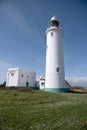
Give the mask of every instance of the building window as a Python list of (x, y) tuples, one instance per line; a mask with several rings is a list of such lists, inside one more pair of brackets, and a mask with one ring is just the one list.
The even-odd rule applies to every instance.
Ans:
[(23, 74), (21, 74), (21, 77), (23, 77)]
[(45, 85), (44, 81), (43, 83), (42, 81), (41, 86)]
[(27, 75), (27, 78), (29, 78), (29, 75)]
[(14, 73), (11, 73), (11, 76), (14, 76)]
[(32, 78), (33, 80), (33, 75)]
[(56, 72), (59, 72), (59, 67), (57, 67), (56, 70)]
[(53, 36), (53, 32), (51, 32), (51, 36)]

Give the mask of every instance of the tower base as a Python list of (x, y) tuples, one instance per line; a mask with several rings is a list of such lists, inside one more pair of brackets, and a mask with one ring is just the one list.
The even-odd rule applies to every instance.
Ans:
[(45, 91), (52, 92), (69, 92), (70, 90), (70, 88), (45, 88)]

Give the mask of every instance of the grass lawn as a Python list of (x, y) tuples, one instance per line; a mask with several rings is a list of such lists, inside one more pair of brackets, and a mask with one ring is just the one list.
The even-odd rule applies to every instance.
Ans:
[(85, 93), (54, 93), (39, 91), (30, 92), (28, 91), (21, 91), (20, 89), (18, 90), (0, 90), (0, 130), (87, 130), (87, 94)]

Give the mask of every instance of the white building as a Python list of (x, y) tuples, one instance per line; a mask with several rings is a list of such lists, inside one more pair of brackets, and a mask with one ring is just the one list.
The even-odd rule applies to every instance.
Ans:
[[(45, 76), (40, 76), (39, 83), (39, 89), (45, 91)], [(68, 92), (69, 89), (70, 91), (71, 86), (65, 79), (65, 86)], [(67, 92), (63, 90), (62, 92)]]
[(6, 86), (9, 87), (13, 86), (18, 87), (35, 87), (36, 85), (36, 72), (32, 71), (27, 71), (22, 69), (16, 68), (12, 68), (7, 70), (7, 75)]
[(46, 77), (45, 86), (45, 91), (60, 92), (65, 92), (69, 90), (70, 89), (65, 86), (65, 81), (64, 66), (63, 54), (62, 39), (62, 30), (60, 26), (59, 22), (55, 16), (53, 17), (52, 17), (49, 23), (48, 27), (46, 31), (47, 40), (46, 51), (46, 66), (45, 79)]
[(40, 90), (45, 90), (45, 77), (44, 76), (40, 76), (39, 83)]

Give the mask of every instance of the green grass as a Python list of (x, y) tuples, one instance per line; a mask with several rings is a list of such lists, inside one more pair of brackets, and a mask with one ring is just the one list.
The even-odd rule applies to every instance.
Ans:
[(25, 90), (24, 92), (19, 90), (0, 90), (0, 130), (87, 130), (87, 94), (71, 93), (53, 93), (38, 91), (34, 91), (33, 93), (28, 91), (26, 92)]

